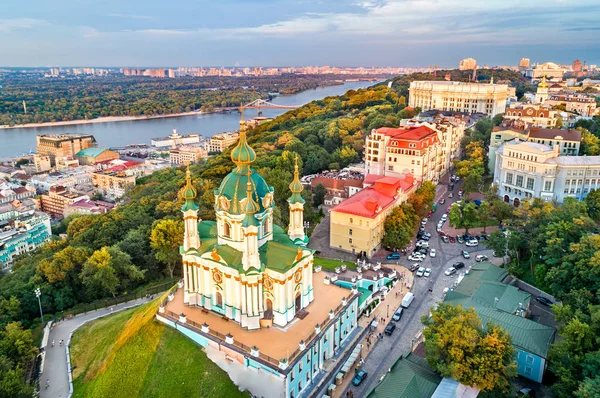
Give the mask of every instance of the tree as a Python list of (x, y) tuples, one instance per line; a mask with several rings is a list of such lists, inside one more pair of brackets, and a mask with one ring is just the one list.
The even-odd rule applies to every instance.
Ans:
[(582, 133), (581, 140), (580, 153), (581, 155), (594, 156), (600, 155), (600, 139), (589, 131), (581, 128), (579, 129)]
[(503, 257), (506, 255), (507, 245), (507, 241), (506, 237), (502, 231), (498, 229), (491, 231), (488, 241), (486, 242), (486, 246), (494, 251), (495, 255), (499, 257)]
[(23, 366), (37, 355), (37, 349), (34, 344), (31, 330), (23, 329), (21, 322), (11, 322), (5, 326), (4, 330), (0, 334), (0, 353), (18, 366)]
[(427, 362), (444, 377), (451, 377), (468, 386), (476, 386), (482, 391), (500, 390), (506, 393), (510, 390), (510, 379), (516, 375), (516, 366), (510, 336), (505, 330), (490, 322), (485, 328), (481, 326), (481, 321), (473, 308), (465, 310), (460, 305), (456, 306), (442, 302), (437, 308), (432, 310), (431, 317), (423, 316), (422, 320), (425, 327), (423, 332), (425, 339), (425, 351)]
[(421, 185), (409, 198), (409, 202), (412, 206), (419, 217), (421, 218), (425, 217), (428, 213), (432, 211), (433, 207), (433, 203), (435, 198), (436, 188), (434, 184), (430, 181), (424, 181)]
[(487, 202), (482, 202), (478, 208), (477, 211), (478, 222), (483, 226), (483, 231), (485, 234), (487, 225), (490, 220), (491, 213), (491, 209), (489, 203)]
[(384, 224), (384, 235), (382, 241), (383, 246), (393, 249), (405, 248), (414, 235), (414, 231), (417, 225), (419, 218), (411, 207), (406, 205), (402, 205), (393, 209), (391, 213), (386, 218)]
[(455, 228), (465, 228), (465, 234), (469, 234), (468, 233), (469, 228), (475, 227), (478, 221), (477, 208), (474, 202), (470, 202), (466, 203), (462, 202), (464, 203), (452, 205), (448, 218), (451, 226)]
[(596, 221), (600, 221), (600, 190), (592, 189), (585, 198), (584, 201), (587, 206), (588, 213), (591, 218)]
[(314, 189), (313, 198), (313, 205), (315, 208), (318, 207), (324, 203), (324, 200), (327, 192), (326, 189), (323, 184), (317, 184)]
[(179, 221), (165, 219), (157, 222), (152, 231), (150, 239), (152, 248), (156, 249), (156, 258), (167, 266), (170, 278), (173, 278), (174, 270), (180, 259), (179, 248), (182, 244), (184, 233), (184, 226), (182, 221), (178, 220)]

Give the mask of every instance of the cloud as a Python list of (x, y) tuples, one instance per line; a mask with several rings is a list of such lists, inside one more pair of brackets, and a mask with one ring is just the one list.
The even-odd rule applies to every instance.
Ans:
[(47, 21), (29, 18), (15, 18), (13, 19), (0, 19), (0, 32), (8, 32), (18, 30), (27, 30), (39, 27), (39, 26), (48, 24)]

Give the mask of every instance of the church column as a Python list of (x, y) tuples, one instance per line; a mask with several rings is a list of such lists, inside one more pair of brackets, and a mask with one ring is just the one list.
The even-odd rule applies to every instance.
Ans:
[(248, 283), (245, 287), (245, 291), (246, 297), (247, 303), (246, 301), (247, 306), (248, 316), (252, 316), (254, 315), (253, 306), (252, 296), (251, 292), (251, 288)]
[(256, 284), (252, 286), (253, 307), (253, 311), (254, 315), (258, 315), (259, 314), (258, 309), (258, 288), (257, 284)]
[(241, 299), (241, 310), (243, 314), (248, 314), (247, 305), (246, 286), (245, 284), (241, 284), (240, 282), (240, 288), (239, 288)]
[(260, 313), (264, 312), (264, 294), (263, 287), (262, 283), (259, 282), (258, 287), (258, 312)]

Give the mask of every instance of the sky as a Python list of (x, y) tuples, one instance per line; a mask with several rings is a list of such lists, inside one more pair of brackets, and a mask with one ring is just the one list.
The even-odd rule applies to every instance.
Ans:
[(275, 66), (327, 65), (336, 66), (456, 66), (461, 59), (473, 56), (480, 65), (516, 65), (523, 56), (536, 62), (570, 63), (577, 58), (592, 64), (600, 64), (600, 0), (592, 0), (276, 0), (190, 0), (186, 1), (152, 0), (2, 0), (0, 11), (0, 66), (234, 66), (238, 65)]

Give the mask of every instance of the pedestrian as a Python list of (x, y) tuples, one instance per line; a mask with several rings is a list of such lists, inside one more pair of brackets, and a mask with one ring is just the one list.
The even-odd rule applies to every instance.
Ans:
[(62, 338), (59, 342), (59, 345), (62, 346), (63, 342)]
[(55, 341), (53, 338), (52, 343), (52, 347), (56, 346), (55, 345)]

